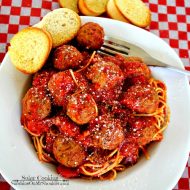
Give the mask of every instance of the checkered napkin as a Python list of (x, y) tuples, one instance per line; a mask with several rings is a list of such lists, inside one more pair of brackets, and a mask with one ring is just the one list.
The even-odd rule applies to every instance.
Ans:
[[(148, 30), (153, 33), (160, 37), (164, 40), (174, 49), (181, 59), (186, 69), (190, 70), (190, 0), (143, 0), (149, 7), (152, 13), (152, 21), (150, 26)], [(27, 26), (36, 24), (45, 15), (51, 10), (53, 10), (60, 7), (57, 0), (0, 0), (0, 61), (1, 63), (4, 57), (7, 50), (8, 44), (13, 35), (23, 28), (27, 27)], [(188, 190), (190, 189), (190, 158), (183, 173), (181, 178), (176, 185), (174, 189), (175, 190), (183, 189)], [(8, 190), (13, 189), (5, 181), (0, 174), (0, 190)]]

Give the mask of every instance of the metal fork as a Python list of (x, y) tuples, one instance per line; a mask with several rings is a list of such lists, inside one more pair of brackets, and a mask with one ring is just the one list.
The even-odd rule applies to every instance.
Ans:
[(118, 53), (126, 57), (129, 56), (131, 56), (132, 52), (134, 53), (135, 51), (135, 55), (141, 57), (148, 66), (153, 66), (164, 67), (173, 70), (177, 72), (182, 73), (188, 76), (190, 76), (190, 72), (176, 67), (172, 66), (160, 61), (153, 57), (149, 54), (143, 49), (127, 42), (122, 40), (107, 36), (106, 35), (104, 39), (104, 43), (102, 46), (98, 51), (101, 54), (105, 55), (109, 55), (113, 56)]

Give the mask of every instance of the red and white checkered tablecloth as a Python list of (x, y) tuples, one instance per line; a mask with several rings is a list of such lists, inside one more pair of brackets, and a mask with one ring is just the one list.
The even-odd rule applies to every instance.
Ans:
[[(143, 0), (149, 7), (152, 13), (152, 21), (150, 26), (149, 31), (155, 34), (160, 37), (168, 43), (177, 53), (183, 62), (186, 69), (190, 70), (190, 0)], [(13, 35), (23, 28), (36, 23), (48, 12), (59, 7), (57, 0), (0, 0), (0, 61), (1, 63), (6, 53), (8, 44)], [(190, 190), (190, 157), (183, 174), (173, 190)], [(0, 174), (0, 190), (8, 190), (13, 189), (3, 178)]]

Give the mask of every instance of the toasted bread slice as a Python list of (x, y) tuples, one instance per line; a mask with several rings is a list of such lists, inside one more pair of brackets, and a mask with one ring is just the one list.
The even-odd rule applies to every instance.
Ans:
[(125, 22), (129, 22), (128, 21), (121, 13), (116, 6), (114, 0), (109, 0), (107, 4), (107, 13), (110, 18), (121, 21)]
[(76, 35), (81, 26), (81, 22), (80, 18), (78, 14), (72, 10), (67, 8), (61, 8), (57, 9), (54, 9), (56, 10), (50, 12), (45, 16), (43, 18), (41, 22), (34, 26), (39, 27), (47, 31), (51, 34), (53, 41), (53, 46), (54, 48), (62, 44), (64, 44), (68, 42), (73, 39)]
[(101, 15), (102, 14), (105, 12), (106, 12), (106, 7), (108, 0), (83, 0), (85, 6), (89, 11), (94, 13), (95, 14)]
[(151, 14), (149, 8), (140, 0), (115, 0), (115, 3), (117, 7), (120, 11), (129, 21), (135, 25), (139, 26), (140, 27), (146, 27), (150, 24), (151, 20)]
[(47, 36), (49, 35), (41, 29), (33, 27), (29, 27), (22, 30), (15, 35), (13, 37), (10, 42), (10, 45), (8, 49), (8, 52), (10, 56), (12, 62), (15, 66), (16, 68), (22, 72), (27, 74), (31, 74), (36, 72), (42, 68), (42, 67), (45, 63), (49, 55), (52, 46), (52, 42), (50, 39), (51, 36)]
[(84, 4), (84, 0), (79, 0), (78, 3), (79, 10), (83, 15), (90, 16), (98, 16), (99, 14), (100, 13), (95, 13), (91, 11), (87, 8), (85, 2)]
[(59, 3), (62, 8), (68, 8), (76, 12), (77, 14), (79, 12), (78, 7), (78, 0), (58, 0)]

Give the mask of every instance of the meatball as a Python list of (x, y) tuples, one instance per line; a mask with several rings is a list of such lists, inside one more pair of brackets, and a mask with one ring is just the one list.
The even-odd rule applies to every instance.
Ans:
[(147, 114), (155, 112), (158, 107), (159, 103), (159, 98), (157, 93), (153, 87), (149, 85), (136, 84), (136, 85), (131, 86), (124, 94), (123, 99), (122, 97), (121, 104), (122, 104), (129, 108), (133, 111), (140, 113), (147, 113)]
[(118, 65), (122, 70), (125, 78), (124, 87), (125, 89), (135, 84), (147, 84), (150, 77), (150, 70), (146, 64), (145, 64), (141, 58), (137, 57), (123, 57), (122, 55), (118, 54), (113, 57), (114, 58), (105, 57), (106, 60), (110, 60), (112, 59), (114, 63)]
[(95, 50), (99, 49), (102, 45), (104, 41), (104, 31), (102, 27), (99, 24), (91, 22), (88, 22), (82, 26), (78, 32), (76, 39), (78, 43), (78, 45), (87, 49)]
[(111, 62), (110, 62), (101, 61), (97, 62), (90, 67), (87, 72), (86, 75), (89, 80), (91, 80), (92, 84), (90, 88), (90, 93), (92, 94), (96, 101), (105, 101), (118, 98), (121, 93), (122, 89), (123, 82), (124, 78), (123, 74), (121, 70), (118, 66)]
[(126, 89), (135, 84), (147, 84), (150, 77), (150, 71), (148, 67), (143, 61), (141, 58), (137, 57), (125, 57), (120, 54), (116, 54), (115, 56), (105, 56), (104, 59), (106, 61), (110, 61), (114, 63), (120, 67), (124, 75), (125, 80), (124, 83), (123, 87)]
[(76, 84), (75, 84), (71, 75), (69, 71), (67, 70), (68, 71), (59, 72), (53, 75), (50, 79), (48, 83), (48, 89), (49, 89), (51, 94), (53, 98), (54, 104), (59, 106), (63, 106), (66, 107), (67, 101), (67, 96), (74, 92), (75, 88), (76, 88)]
[(105, 114), (96, 118), (91, 122), (90, 123), (89, 127), (90, 133), (90, 138), (92, 142), (92, 146), (99, 148), (111, 150), (117, 148), (124, 139), (124, 132), (122, 126), (121, 121), (118, 119), (111, 118), (109, 114)]
[(148, 126), (141, 130), (137, 131), (135, 135), (138, 136), (138, 142), (139, 146), (144, 146), (148, 144), (152, 141), (158, 141), (162, 140), (163, 136), (161, 133), (158, 133), (155, 137), (155, 135), (158, 131), (158, 129), (153, 125), (149, 126)]
[(39, 120), (43, 119), (49, 115), (51, 110), (51, 101), (49, 97), (46, 94), (44, 90), (45, 89), (34, 87), (33, 87), (29, 89), (25, 95), (22, 101), (22, 112), (25, 117), (30, 120), (34, 119)]
[(109, 89), (121, 84), (124, 78), (123, 74), (121, 70), (118, 66), (111, 62), (99, 61), (94, 64), (89, 68), (87, 73), (86, 75), (88, 79), (92, 81), (92, 83), (96, 85), (97, 89), (99, 88), (104, 89)]
[(55, 51), (53, 55), (53, 61), (54, 67), (60, 70), (65, 70), (69, 68), (78, 68), (81, 63), (83, 59), (83, 57), (81, 53), (73, 46), (69, 45), (63, 45), (59, 47), (55, 50)]
[(150, 77), (150, 71), (147, 65), (142, 62), (127, 62), (123, 68), (123, 72), (126, 79), (126, 82), (130, 84), (131, 85), (140, 83), (139, 84), (143, 83), (142, 84), (148, 83), (147, 82)]
[(77, 93), (72, 95), (68, 102), (67, 109), (67, 115), (76, 123), (80, 125), (88, 123), (88, 122), (96, 117), (98, 113), (98, 111), (96, 103), (91, 95), (87, 93), (83, 93), (83, 92), (81, 93)]
[(53, 70), (42, 70), (38, 72), (34, 75), (32, 83), (32, 85), (38, 87), (36, 86), (41, 86), (45, 88), (46, 90), (47, 88), (47, 86), (50, 79), (53, 75), (54, 74), (57, 72)]
[(155, 117), (151, 116), (142, 116), (144, 117), (140, 116), (141, 117), (137, 116), (131, 116), (130, 119), (128, 119), (129, 132), (130, 130), (132, 133), (142, 130), (148, 126), (154, 125), (156, 124), (156, 120)]
[(67, 117), (65, 116), (56, 116), (52, 118), (52, 122), (54, 126), (55, 125), (58, 129), (60, 133), (69, 137), (77, 137), (75, 136), (79, 135), (80, 131), (79, 132), (79, 127)]
[(62, 136), (58, 136), (55, 140), (53, 144), (53, 153), (57, 161), (63, 165), (67, 167), (76, 167), (82, 164), (85, 159), (86, 155), (86, 153), (83, 147), (78, 143), (72, 139), (67, 137)]
[(129, 131), (133, 137), (137, 138), (137, 142), (139, 146), (143, 146), (151, 142), (152, 141), (157, 141), (162, 139), (162, 135), (163, 134), (159, 133), (155, 136), (159, 129), (157, 129), (157, 120), (152, 116), (146, 116), (142, 117), (143, 116), (139, 117), (134, 117), (130, 119), (128, 123), (129, 127)]
[(128, 58), (121, 56), (123, 55), (116, 55), (117, 59), (121, 61), (119, 62), (123, 62), (122, 63), (120, 66), (124, 74), (125, 78), (131, 78), (143, 75), (146, 79), (150, 78), (150, 70), (146, 64), (145, 64), (141, 58), (137, 57), (126, 57)]

